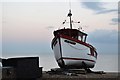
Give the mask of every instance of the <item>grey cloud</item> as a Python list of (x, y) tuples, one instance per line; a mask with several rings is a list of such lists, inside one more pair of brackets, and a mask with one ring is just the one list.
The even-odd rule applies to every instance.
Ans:
[(105, 6), (105, 3), (101, 2), (82, 2), (82, 6), (85, 6), (83, 7), (94, 11), (95, 11), (96, 14), (104, 14), (114, 12), (118, 13), (118, 10), (116, 9), (111, 9), (109, 10), (103, 7), (104, 4)]
[(99, 11), (104, 10), (104, 8), (100, 6), (102, 6), (102, 3), (98, 2), (84, 2), (82, 3), (84, 7), (95, 11)]
[(120, 19), (118, 18), (113, 18), (112, 21), (115, 22), (120, 22)]
[[(97, 14), (105, 14), (115, 12), (113, 13), (119, 14), (120, 13), (119, 8), (117, 9), (109, 9), (109, 10), (103, 7), (103, 5), (107, 4), (106, 3), (100, 2), (82, 2), (82, 6), (85, 6), (83, 7), (94, 11), (96, 15)], [(110, 20), (113, 22), (109, 24), (112, 25), (117, 25), (118, 23), (119, 21), (120, 23), (120, 20), (118, 18), (114, 18)]]
[(112, 23), (109, 24), (111, 25), (118, 25), (116, 24), (120, 23), (120, 19), (118, 18), (113, 18), (111, 19)]
[(116, 9), (112, 9), (110, 10), (105, 10), (96, 12), (96, 14), (102, 14), (114, 12), (118, 12), (118, 10)]
[(53, 29), (55, 27), (53, 26), (50, 26), (46, 27), (46, 29)]

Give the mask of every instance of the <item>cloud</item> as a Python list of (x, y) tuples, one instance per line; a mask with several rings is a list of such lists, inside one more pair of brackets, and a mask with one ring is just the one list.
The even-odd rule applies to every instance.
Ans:
[(46, 29), (52, 29), (56, 27), (53, 26), (50, 26), (46, 27)]
[(99, 11), (104, 10), (104, 8), (100, 6), (102, 6), (102, 3), (98, 2), (82, 2), (83, 6), (86, 8), (90, 9), (94, 11)]
[(110, 9), (112, 10), (104, 10), (96, 12), (96, 14), (104, 14), (113, 12), (117, 12), (119, 10), (115, 9)]
[[(102, 14), (114, 13), (119, 14), (120, 13), (119, 8), (117, 9), (108, 9), (102, 6), (104, 6), (108, 3), (103, 2), (105, 3), (101, 2), (82, 2), (82, 6), (84, 6), (84, 8), (94, 11), (95, 15)], [(113, 25), (117, 25), (120, 20), (117, 18), (112, 18), (111, 20), (112, 22), (108, 24)], [(108, 6), (109, 8), (111, 4), (111, 6), (113, 6), (110, 2), (110, 5)]]
[(118, 18), (113, 18), (112, 21), (114, 22), (118, 22), (116, 23), (120, 22), (120, 19)]
[(104, 14), (113, 12), (117, 12), (118, 14), (118, 9), (107, 9), (103, 7), (106, 3), (100, 2), (82, 2), (82, 6), (85, 6), (83, 7), (94, 11), (95, 11), (96, 14)]
[(118, 18), (114, 18), (110, 21), (117, 22), (118, 22)]
[(112, 23), (109, 24), (111, 25), (118, 25), (119, 22), (120, 24), (120, 19), (118, 18), (113, 18), (111, 19)]

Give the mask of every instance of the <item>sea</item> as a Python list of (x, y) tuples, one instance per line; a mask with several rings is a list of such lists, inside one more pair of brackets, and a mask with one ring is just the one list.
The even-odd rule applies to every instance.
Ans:
[[(97, 71), (112, 72), (118, 72), (118, 55), (99, 55), (97, 59), (97, 61), (95, 67), (92, 69), (90, 70)], [(54, 68), (59, 68), (59, 67), (55, 59), (54, 55), (42, 55), (40, 56), (39, 57), (39, 67), (43, 67), (43, 71), (49, 71)], [(0, 80), (1, 80), (2, 76), (2, 69), (0, 65)]]
[[(99, 53), (97, 60), (97, 61), (94, 68), (92, 68), (92, 70), (97, 71), (113, 72), (118, 72), (118, 55), (111, 55), (113, 54), (107, 55), (109, 54), (103, 55), (104, 54), (100, 55)], [(42, 68), (43, 66), (43, 70), (45, 71), (48, 71), (53, 68), (59, 68), (59, 67), (55, 59), (54, 55), (45, 55), (47, 56), (44, 55), (42, 56), (40, 56), (40, 61), (39, 62), (41, 63), (39, 63)]]

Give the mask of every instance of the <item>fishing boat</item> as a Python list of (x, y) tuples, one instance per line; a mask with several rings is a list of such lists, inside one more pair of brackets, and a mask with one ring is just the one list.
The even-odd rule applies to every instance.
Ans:
[[(69, 27), (71, 28), (67, 28), (59, 29), (53, 32), (54, 36), (54, 37), (51, 43), (52, 50), (54, 51), (55, 58), (60, 68), (74, 69), (89, 68), (93, 68), (95, 65), (97, 58), (97, 53), (95, 47), (94, 47), (90, 44), (86, 42), (87, 36), (87, 34), (79, 29), (73, 29), (72, 27), (73, 21), (71, 15), (72, 17), (71, 9), (70, 9), (67, 17), (69, 17), (69, 22), (70, 26)], [(64, 21), (63, 23), (65, 23)], [(80, 23), (79, 21), (78, 23)]]

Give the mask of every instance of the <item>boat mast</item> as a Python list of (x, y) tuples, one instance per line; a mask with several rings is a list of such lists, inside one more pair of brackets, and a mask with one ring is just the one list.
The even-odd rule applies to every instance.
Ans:
[(68, 15), (70, 18), (70, 27), (72, 30), (72, 22), (71, 17), (72, 15), (71, 10), (70, 8)]

